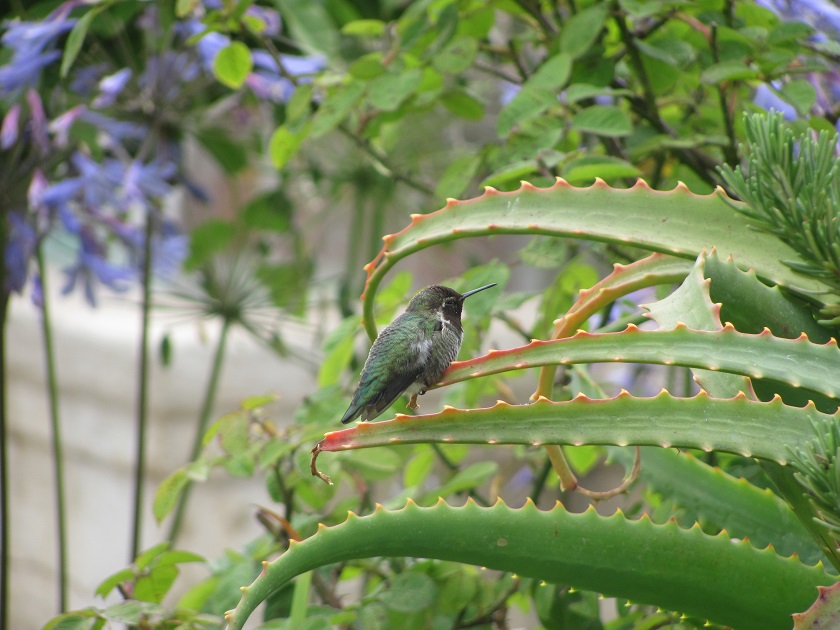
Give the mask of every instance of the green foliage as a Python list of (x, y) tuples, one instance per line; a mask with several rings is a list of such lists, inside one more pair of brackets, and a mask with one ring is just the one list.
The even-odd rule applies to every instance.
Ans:
[[(805, 24), (784, 20), (755, 2), (597, 1), (562, 3), (452, 1), (360, 3), (286, 0), (213, 4), (180, 0), (162, 17), (163, 33), (151, 34), (135, 23), (135, 2), (112, 0), (87, 9), (66, 37), (57, 83), (86, 56), (160, 37), (159, 51), (181, 21), (201, 20), (190, 47), (209, 33), (229, 38), (211, 62), (212, 78), (186, 112), (173, 102), (164, 122), (195, 141), (228, 178), (250, 187), (254, 169), (267, 164), (274, 185), (234, 200), (229, 214), (201, 222), (190, 233), (189, 286), (174, 289), (201, 316), (241, 327), (286, 356), (290, 351), (273, 315), (321, 318), (311, 305), (314, 272), (329, 268), (330, 323), (314, 356), (316, 384), (291, 417), (275, 417), (270, 399), (257, 396), (210, 425), (191, 460), (161, 483), (151, 508), (159, 521), (177, 513), (192, 483), (208, 483), (212, 471), (263, 480), (266, 498), (255, 514), (266, 532), (243, 549), (225, 551), (173, 607), (167, 600), (182, 564), (203, 559), (158, 545), (101, 583), (97, 596), (118, 590), (124, 602), (62, 614), (46, 628), (98, 628), (117, 621), (144, 627), (218, 627), (227, 608), (234, 628), (264, 601), (263, 628), (454, 628), (502, 626), (514, 608), (547, 627), (628, 629), (703, 627), (707, 620), (740, 628), (790, 628), (790, 614), (804, 610), (840, 568), (836, 485), (838, 324), (837, 161), (830, 129), (833, 119), (811, 78), (834, 76), (838, 51)], [(477, 294), (465, 307), (462, 359), (443, 379), (444, 409), (434, 391), (422, 400), (424, 414), (337, 430), (365, 355), (360, 343), (361, 326), (372, 340), (432, 271), (458, 290), (497, 282), (499, 294)], [(608, 517), (551, 504), (570, 499), (563, 452), (580, 475), (598, 470), (605, 446), (644, 445), (638, 503)], [(778, 116), (748, 116), (760, 88), (789, 105), (802, 118), (790, 127)], [(334, 223), (349, 226), (345, 259), (319, 266), (334, 251), (318, 227)], [(250, 86), (274, 64), (281, 97), (265, 98)], [(601, 622), (598, 594), (619, 597), (617, 620)], [(278, 34), (252, 9), (277, 9), (283, 18)], [(501, 496), (529, 497), (520, 510), (495, 501)], [(603, 391), (615, 379), (624, 391), (611, 398)], [(647, 313), (660, 330), (637, 329)], [(463, 238), (481, 244), (462, 256)], [(300, 74), (293, 62), (319, 60)], [(240, 126), (246, 112), (263, 123)], [(632, 455), (615, 455), (629, 470)], [(336, 485), (320, 483), (316, 467)], [(410, 412), (402, 400), (390, 412)]]
[(740, 208), (754, 225), (791, 245), (804, 262), (785, 261), (797, 271), (820, 279), (831, 286), (835, 297), (823, 312), (829, 325), (840, 323), (836, 296), (840, 287), (840, 231), (836, 210), (840, 202), (840, 163), (836, 158), (836, 134), (821, 131), (816, 137), (809, 134), (795, 136), (793, 130), (785, 125), (781, 114), (772, 114), (767, 117), (750, 117), (745, 120), (747, 135), (747, 167), (736, 170), (727, 166), (720, 171), (732, 188), (748, 205)]

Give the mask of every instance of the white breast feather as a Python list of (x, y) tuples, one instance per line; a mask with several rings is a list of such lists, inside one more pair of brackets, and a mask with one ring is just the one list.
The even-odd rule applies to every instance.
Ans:
[(427, 338), (412, 344), (411, 347), (412, 351), (417, 354), (418, 363), (424, 364), (428, 360), (432, 345), (432, 340)]

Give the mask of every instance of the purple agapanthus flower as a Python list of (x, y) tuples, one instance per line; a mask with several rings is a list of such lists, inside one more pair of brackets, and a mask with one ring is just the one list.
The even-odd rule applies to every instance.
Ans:
[(125, 171), (123, 181), (123, 190), (124, 198), (128, 203), (139, 202), (147, 208), (151, 208), (153, 199), (161, 199), (171, 192), (171, 182), (176, 173), (176, 166), (172, 163), (155, 162), (144, 164), (135, 159)]
[(60, 148), (65, 148), (69, 143), (69, 132), (73, 125), (87, 110), (86, 105), (77, 105), (64, 113), (53, 119), (49, 124), (48, 129), (53, 135), (55, 145)]
[[(294, 91), (294, 84), (281, 73), (275, 58), (266, 51), (257, 49), (251, 51), (254, 68), (244, 82), (258, 98), (274, 102), (285, 102)], [(216, 32), (207, 32), (195, 44), (200, 61), (206, 72), (212, 73), (216, 55), (232, 42), (229, 36)], [(324, 67), (323, 60), (311, 57), (280, 55), (286, 73), (295, 76), (307, 75), (316, 72)], [(203, 24), (194, 21), (187, 28), (190, 35), (195, 35), (204, 32)]]
[(83, 229), (80, 234), (80, 246), (76, 263), (65, 269), (66, 281), (61, 293), (68, 294), (74, 290), (77, 284), (82, 284), (86, 299), (91, 306), (96, 306), (97, 301), (95, 290), (97, 283), (104, 285), (117, 292), (124, 292), (136, 278), (136, 274), (133, 269), (113, 264), (106, 259), (104, 248), (92, 235), (88, 229)]
[(72, 156), (71, 161), (78, 172), (81, 183), (82, 197), (83, 203), (90, 208), (113, 207), (118, 207), (120, 203), (119, 188), (124, 177), (125, 165), (117, 159), (107, 158), (101, 162), (96, 162), (88, 156), (77, 152)]
[[(295, 90), (294, 85), (289, 79), (282, 75), (274, 57), (265, 51), (255, 50), (252, 54), (254, 62), (254, 71), (247, 77), (245, 84), (260, 98), (276, 102), (285, 102)], [(281, 59), (285, 70), (288, 74), (301, 77), (301, 81), (305, 82), (309, 80), (304, 76), (322, 69), (324, 65), (322, 60), (312, 57), (303, 57), (287, 55), (282, 55)]]
[(835, 3), (828, 0), (757, 0), (757, 3), (774, 12), (785, 20), (793, 20), (805, 22), (813, 27), (818, 31), (824, 33), (840, 33), (840, 8)]
[(172, 51), (148, 58), (145, 71), (138, 79), (141, 89), (148, 93), (150, 98), (156, 102), (163, 103), (172, 102), (180, 95), (184, 85), (193, 81), (199, 77), (200, 69), (193, 56), (186, 53)]
[[(178, 272), (189, 251), (189, 238), (183, 234), (175, 223), (162, 217), (158, 231), (153, 235), (151, 243), (152, 267), (154, 273), (163, 277), (170, 277)], [(140, 272), (144, 267), (145, 239), (145, 229), (140, 226), (123, 224), (114, 227), (114, 231), (128, 247), (134, 268)]]
[(8, 215), (7, 228), (9, 232), (7, 236), (7, 243), (5, 249), (6, 281), (5, 291), (7, 295), (12, 291), (20, 293), (25, 285), (27, 280), (29, 264), (37, 245), (37, 235), (33, 226), (27, 222), (21, 213), (12, 211)]
[(70, 10), (79, 4), (79, 0), (75, 0), (63, 4), (43, 20), (38, 22), (27, 22), (15, 20), (5, 22), (6, 31), (0, 39), (0, 44), (12, 51), (12, 56), (8, 63), (0, 68), (0, 97), (8, 96), (24, 88), (38, 84), (43, 68), (59, 59), (61, 54), (55, 47), (57, 39), (72, 29), (77, 20), (68, 18)]
[(70, 86), (72, 93), (82, 97), (87, 97), (93, 94), (99, 87), (99, 83), (102, 77), (110, 68), (108, 64), (103, 62), (81, 67), (74, 70), (73, 77)]
[(0, 150), (6, 150), (16, 143), (19, 133), (19, 123), (21, 111), (21, 107), (19, 103), (14, 103), (9, 109), (3, 119), (2, 125), (0, 125)]
[[(774, 110), (783, 114), (786, 120), (795, 120), (798, 116), (795, 108), (784, 100), (767, 84), (760, 84), (756, 90), (753, 99), (754, 103), (760, 107), (768, 111)], [(774, 87), (781, 87), (780, 82), (774, 82)]]
[(99, 93), (92, 103), (92, 106), (97, 108), (106, 107), (113, 105), (125, 86), (131, 78), (132, 72), (130, 68), (124, 68), (116, 72), (101, 79), (99, 83)]
[(145, 137), (149, 130), (142, 125), (134, 122), (118, 120), (92, 110), (86, 108), (79, 114), (79, 119), (93, 125), (100, 131), (107, 135), (115, 142), (120, 142), (126, 140), (139, 140)]

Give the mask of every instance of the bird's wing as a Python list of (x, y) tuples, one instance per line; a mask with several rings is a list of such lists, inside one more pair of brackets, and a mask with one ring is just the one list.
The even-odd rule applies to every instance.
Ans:
[[(407, 328), (399, 318), (385, 328), (375, 341), (361, 375), (360, 381), (350, 405), (341, 420), (345, 424), (362, 415), (365, 420), (371, 420), (380, 415), (415, 382), (422, 372), (425, 361), (424, 353), (430, 352), (431, 343), (424, 328), (425, 324), (421, 320), (412, 322)], [(377, 356), (378, 370), (371, 366), (373, 356)]]

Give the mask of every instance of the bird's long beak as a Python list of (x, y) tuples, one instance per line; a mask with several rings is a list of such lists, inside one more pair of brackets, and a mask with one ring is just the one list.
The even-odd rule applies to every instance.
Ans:
[(469, 291), (465, 293), (460, 296), (460, 301), (462, 302), (468, 297), (483, 290), (491, 288), (497, 285), (497, 283), (492, 283), (473, 290)]

